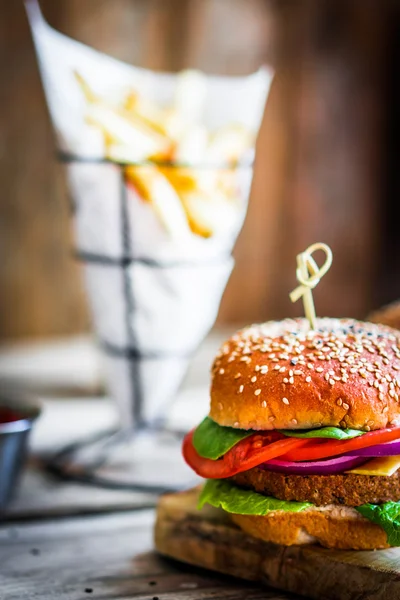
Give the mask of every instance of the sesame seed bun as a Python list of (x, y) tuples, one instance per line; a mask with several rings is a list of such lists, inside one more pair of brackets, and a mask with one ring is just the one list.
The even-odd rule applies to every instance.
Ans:
[(400, 332), (385, 326), (348, 319), (317, 319), (316, 330), (310, 330), (306, 319), (288, 320), (255, 325), (238, 332), (223, 345), (213, 364), (212, 371), (210, 417), (220, 425), (244, 429), (264, 430), (279, 429), (302, 429), (334, 426), (367, 431), (400, 425)]
[(354, 508), (333, 505), (322, 507), (311, 507), (300, 512), (276, 511), (263, 516), (254, 516), (233, 514), (229, 517), (243, 530), (250, 535), (265, 541), (288, 546), (293, 545), (317, 543), (329, 548), (357, 550), (371, 550), (388, 548), (387, 535), (382, 528), (363, 517)]

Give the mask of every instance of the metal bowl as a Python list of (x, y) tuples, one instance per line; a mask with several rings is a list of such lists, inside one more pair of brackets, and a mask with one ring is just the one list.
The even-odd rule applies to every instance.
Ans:
[[(30, 398), (27, 398), (14, 392), (0, 390), (0, 513), (4, 511), (16, 488), (27, 453), (27, 445), (28, 437), (34, 421), (40, 413), (41, 408), (39, 403)], [(14, 420), (7, 421), (11, 416)]]

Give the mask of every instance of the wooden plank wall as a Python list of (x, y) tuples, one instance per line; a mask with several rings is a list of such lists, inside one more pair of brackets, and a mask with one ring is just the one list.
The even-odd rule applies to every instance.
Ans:
[[(383, 111), (381, 63), (385, 53), (387, 12), (373, 0), (269, 0), (84, 0), (42, 0), (42, 9), (51, 23), (66, 33), (126, 61), (156, 69), (178, 69), (192, 65), (213, 72), (234, 74), (250, 72), (264, 62), (276, 64), (277, 71), (259, 139), (257, 163), (248, 218), (235, 250), (236, 266), (220, 308), (219, 322), (225, 324), (251, 321), (301, 313), (301, 305), (291, 306), (286, 295), (294, 286), (295, 254), (315, 240), (330, 242), (335, 253), (334, 267), (316, 293), (319, 314), (344, 314), (363, 316), (371, 306), (371, 287), (377, 268), (376, 257), (379, 251), (382, 125)], [(1, 104), (0, 125), (2, 144), (0, 212), (0, 339), (69, 334), (88, 329), (88, 318), (79, 270), (69, 257), (71, 240), (64, 177), (53, 159), (53, 142), (25, 15), (20, 2), (2, 2)]]

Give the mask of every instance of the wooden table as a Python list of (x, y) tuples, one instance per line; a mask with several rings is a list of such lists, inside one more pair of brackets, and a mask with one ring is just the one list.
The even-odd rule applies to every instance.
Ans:
[(288, 596), (231, 579), (162, 559), (153, 552), (152, 531), (154, 516), (154, 510), (138, 510), (127, 512), (81, 518), (67, 518), (56, 520), (7, 524), (0, 529), (0, 597), (9, 600), (53, 599), (74, 600), (91, 598), (124, 600), (130, 598), (151, 600), (157, 598), (161, 600), (197, 600), (208, 598), (233, 600), (245, 598), (249, 600), (261, 599), (282, 600)]
[[(0, 600), (55, 599), (75, 600), (89, 598), (126, 600), (130, 598), (152, 600), (248, 599), (261, 599), (282, 600), (295, 597), (160, 558), (153, 550), (152, 533), (155, 515), (154, 507), (157, 497), (131, 492), (101, 489), (70, 482), (53, 479), (42, 470), (36, 461), (31, 459), (22, 479), (18, 495), (11, 505), (5, 520), (0, 526)], [(55, 398), (45, 399), (43, 415), (37, 424), (31, 440), (33, 454), (53, 450), (77, 437), (108, 425), (114, 417), (114, 408), (107, 398)], [(212, 340), (202, 349), (196, 359), (173, 411), (172, 420), (185, 417), (180, 424), (187, 428), (207, 411), (208, 397), (206, 380), (210, 358), (215, 351), (216, 340)], [(21, 378), (32, 386), (36, 380), (40, 380), (39, 390), (44, 390), (46, 382), (40, 366), (37, 370), (41, 375), (31, 371)], [(11, 362), (4, 353), (0, 353), (0, 377), (5, 371), (12, 380), (11, 366), (18, 358), (18, 351)], [(90, 387), (96, 389), (93, 365), (90, 360)], [(52, 383), (60, 394), (61, 385), (57, 385), (57, 377), (63, 378), (61, 372), (56, 376), (52, 374)], [(76, 389), (84, 388), (83, 375)], [(25, 348), (23, 356), (29, 359), (29, 353)], [(188, 413), (188, 395), (192, 410)], [(66, 361), (70, 370), (74, 362)], [(78, 353), (75, 360), (82, 363)], [(25, 362), (21, 361), (21, 374)], [(78, 347), (73, 345), (75, 356)]]

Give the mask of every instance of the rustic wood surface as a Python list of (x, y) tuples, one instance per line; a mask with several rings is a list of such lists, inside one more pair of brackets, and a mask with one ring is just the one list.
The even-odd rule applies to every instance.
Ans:
[[(248, 583), (164, 559), (154, 552), (153, 533), (155, 513), (156, 496), (120, 490), (110, 490), (53, 478), (42, 470), (38, 461), (31, 457), (23, 476), (19, 490), (0, 526), (0, 600), (54, 600), (79, 600), (90, 597), (105, 600), (127, 600), (133, 598), (140, 600), (199, 600), (212, 599), (285, 600), (297, 598)], [(74, 440), (87, 436), (112, 424), (115, 419), (115, 410), (110, 399), (44, 399), (43, 413), (35, 425), (31, 438), (31, 452), (37, 456), (53, 452)], [(205, 414), (208, 403), (208, 391), (205, 382), (210, 359), (220, 341), (218, 336), (207, 339), (195, 358), (183, 388), (169, 414), (171, 423), (187, 430)], [(31, 381), (38, 377), (45, 383), (44, 370), (41, 360), (50, 349), (33, 348), (31, 356), (36, 356), (35, 366), (30, 369)], [(65, 365), (72, 365), (68, 350), (76, 357), (77, 346), (69, 344), (61, 353), (55, 352)], [(65, 380), (63, 369), (54, 365), (50, 378), (54, 384)], [(80, 361), (88, 366), (93, 366), (87, 355), (91, 348), (86, 344), (81, 348)], [(0, 362), (0, 370), (9, 371), (9, 351), (4, 349)], [(12, 355), (22, 368), (24, 362), (15, 347)], [(28, 357), (29, 351), (24, 347), (22, 357)], [(82, 370), (82, 383), (86, 379)], [(93, 372), (89, 367), (87, 376)]]
[(184, 561), (197, 566), (204, 567), (253, 581), (258, 581), (286, 591), (295, 592), (317, 600), (398, 600), (400, 596), (400, 548), (378, 551), (335, 551), (316, 546), (300, 546), (284, 547), (254, 539), (243, 532), (227, 519), (226, 513), (207, 507), (200, 513), (196, 508), (198, 492), (196, 488), (187, 492), (161, 497), (158, 507), (155, 539), (157, 549), (164, 555)]
[(144, 511), (86, 518), (72, 518), (54, 521), (7, 525), (0, 527), (0, 597), (5, 600), (30, 600), (34, 597), (43, 600), (81, 600), (85, 598), (97, 598), (103, 600), (127, 600), (132, 597), (138, 600), (199, 600), (212, 599), (237, 600), (241, 599), (254, 600), (290, 600), (287, 596), (271, 590), (261, 589), (253, 584), (235, 580), (163, 559), (154, 553), (152, 535), (154, 520), (154, 511)]

